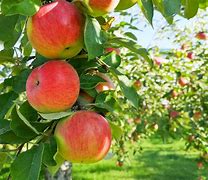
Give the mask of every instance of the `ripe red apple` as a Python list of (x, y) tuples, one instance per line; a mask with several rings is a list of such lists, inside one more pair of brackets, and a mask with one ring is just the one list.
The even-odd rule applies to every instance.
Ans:
[(179, 116), (179, 112), (175, 111), (171, 111), (169, 115), (170, 115), (170, 117), (174, 119), (175, 118)]
[(141, 122), (141, 118), (135, 118), (134, 121), (135, 124), (141, 124), (142, 120)]
[(113, 52), (113, 51), (118, 55), (120, 55), (120, 49), (118, 48), (114, 48), (108, 47), (110, 48), (106, 48), (105, 51), (107, 53)]
[(136, 89), (140, 89), (142, 85), (142, 82), (139, 80), (138, 80), (134, 82), (134, 86)]
[(36, 50), (37, 52), (46, 57), (52, 59), (63, 59), (72, 57), (76, 55), (80, 52), (83, 47), (83, 37), (84, 21), (83, 16), (75, 5), (64, 0), (57, 0), (49, 4), (42, 6), (36, 14), (28, 19), (27, 26), (27, 32), (28, 38), (31, 44)]
[(123, 161), (117, 161), (117, 163), (116, 163), (118, 167), (122, 167), (123, 165)]
[(195, 57), (194, 53), (193, 52), (189, 52), (188, 51), (187, 58), (192, 59), (196, 58)]
[(166, 61), (164, 58), (160, 57), (154, 57), (153, 60), (154, 60), (156, 65), (160, 66), (162, 64)]
[(72, 107), (72, 106), (77, 100), (79, 94), (80, 84), (78, 75), (74, 68), (71, 65), (64, 61), (58, 60), (59, 61), (52, 60), (34, 69), (29, 76), (26, 83), (26, 90), (27, 98), (32, 107), (38, 111), (46, 113), (53, 112), (58, 112), (66, 110)]
[(196, 111), (198, 112), (195, 112), (193, 116), (194, 120), (199, 120), (201, 118), (202, 114), (200, 111)]
[(189, 83), (187, 79), (183, 77), (180, 77), (178, 81), (178, 83), (181, 84), (179, 85), (183, 87), (187, 85), (189, 84), (187, 83)]
[(206, 33), (204, 32), (201, 32), (197, 33), (195, 37), (198, 39), (203, 40), (204, 40), (208, 39), (208, 37)]
[(174, 90), (173, 90), (171, 95), (172, 95), (173, 98), (175, 98), (179, 95), (178, 92), (177, 92)]
[(77, 163), (93, 163), (103, 159), (109, 150), (111, 143), (111, 130), (109, 125), (106, 119), (102, 116), (94, 112), (90, 111), (76, 111), (73, 115), (62, 120), (58, 123), (55, 132), (55, 137), (57, 141), (58, 149), (59, 154), (66, 160)]
[(202, 162), (198, 162), (197, 165), (198, 169), (202, 169), (203, 167), (203, 163)]
[(87, 7), (88, 11), (91, 16), (96, 17), (101, 16), (113, 11), (116, 7), (118, 4), (120, 0), (83, 0), (85, 6)]
[(116, 8), (117, 11), (123, 10), (127, 9), (131, 7), (135, 4), (137, 4), (135, 3), (139, 0), (120, 0), (120, 1), (117, 7)]
[(79, 103), (83, 104), (83, 105), (91, 103), (94, 101), (94, 98), (91, 96), (86, 92), (82, 90), (81, 90), (79, 94), (79, 95), (78, 99)]
[(100, 82), (95, 88), (98, 93), (108, 90), (114, 90), (115, 88), (114, 84), (113, 83), (109, 77), (102, 73), (98, 72), (96, 75), (104, 79), (106, 82)]

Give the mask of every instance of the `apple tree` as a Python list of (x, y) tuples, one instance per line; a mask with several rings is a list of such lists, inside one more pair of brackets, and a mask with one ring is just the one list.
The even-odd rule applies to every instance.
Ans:
[[(113, 11), (119, 12), (120, 16), (125, 15), (127, 9), (134, 5), (138, 5), (147, 20), (152, 25), (154, 10), (160, 11), (169, 24), (173, 23), (176, 14), (189, 19), (197, 14), (198, 9), (205, 9), (208, 5), (207, 0), (191, 1), (177, 0), (173, 1), (145, 0), (132, 1), (116, 0), (108, 1), (78, 0), (73, 2), (64, 0), (42, 0), (18, 1), (0, 0), (0, 39), (2, 47), (0, 53), (0, 75), (1, 79), (0, 90), (0, 145), (1, 149), (0, 156), (0, 174), (5, 179), (38, 179), (49, 178), (57, 172), (57, 176), (64, 176), (65, 180), (69, 178), (69, 172), (58, 170), (65, 161), (88, 163), (101, 160), (111, 147), (113, 153), (117, 154), (118, 160), (122, 161), (122, 155), (127, 151), (124, 147), (125, 142), (130, 140), (137, 141), (141, 134), (145, 136), (158, 129), (158, 123), (150, 120), (155, 117), (154, 101), (160, 100), (161, 96), (153, 97), (151, 93), (162, 90), (158, 87), (158, 75), (153, 78), (151, 73), (161, 67), (154, 67), (154, 60), (151, 56), (151, 51), (142, 47), (137, 43), (136, 38), (131, 32), (124, 32), (118, 35), (114, 32), (124, 26), (134, 29), (138, 29), (132, 23), (134, 19), (129, 23), (122, 23), (117, 26), (112, 26), (113, 18), (109, 13)], [(150, 75), (146, 82), (149, 93), (139, 91), (143, 83), (138, 80), (138, 76), (145, 76)], [(140, 74), (134, 73), (138, 66), (144, 67)], [(168, 116), (164, 109), (163, 117), (167, 120)], [(129, 125), (133, 119), (136, 129)], [(181, 72), (176, 72), (177, 78), (181, 75)], [(141, 122), (141, 115), (147, 118)], [(153, 88), (152, 82), (159, 89)], [(128, 67), (132, 67), (131, 71), (127, 71)], [(200, 108), (192, 110), (198, 112)], [(174, 79), (166, 77), (170, 81)], [(181, 78), (181, 83), (185, 84)], [(184, 91), (188, 91), (185, 86)]]

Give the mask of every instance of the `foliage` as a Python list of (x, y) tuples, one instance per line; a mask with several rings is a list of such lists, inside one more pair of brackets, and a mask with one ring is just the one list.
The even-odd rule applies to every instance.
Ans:
[[(128, 151), (125, 147), (125, 142), (130, 140), (136, 141), (140, 138), (148, 136), (152, 134), (156, 131), (156, 123), (159, 127), (159, 133), (164, 139), (168, 134), (174, 136), (175, 134), (174, 130), (177, 129), (177, 134), (188, 135), (195, 132), (196, 139), (193, 146), (201, 149), (203, 153), (208, 153), (207, 146), (207, 124), (206, 117), (207, 113), (206, 74), (207, 69), (206, 64), (207, 54), (202, 42), (197, 42), (192, 48), (196, 50), (197, 59), (196, 60), (201, 68), (197, 70), (184, 63), (188, 61), (184, 56), (186, 52), (182, 51), (180, 57), (171, 52), (169, 57), (170, 61), (166, 64), (159, 66), (155, 66), (154, 62), (150, 55), (153, 52), (138, 45), (136, 37), (130, 32), (123, 32), (123, 28), (139, 29), (132, 25), (134, 19), (129, 23), (123, 22), (111, 28), (113, 18), (108, 16), (93, 18), (85, 13), (86, 18), (84, 34), (85, 49), (78, 55), (66, 61), (72, 64), (79, 74), (81, 83), (81, 90), (83, 90), (95, 98), (94, 102), (89, 104), (81, 105), (77, 102), (70, 111), (51, 114), (40, 114), (31, 107), (27, 101), (25, 93), (25, 86), (27, 78), (32, 69), (46, 62), (46, 59), (34, 51), (28, 41), (26, 33), (26, 24), (28, 16), (34, 15), (42, 4), (49, 2), (45, 1), (33, 0), (28, 1), (24, 0), (15, 1), (3, 0), (1, 2), (0, 27), (0, 38), (3, 48), (0, 52), (1, 77), (0, 92), (0, 137), (1, 157), (4, 157), (6, 165), (0, 166), (2, 175), (5, 173), (12, 176), (12, 179), (38, 179), (41, 173), (46, 167), (55, 166), (54, 156), (57, 148), (52, 139), (54, 129), (59, 119), (71, 114), (71, 112), (81, 109), (92, 109), (106, 116), (110, 123), (113, 133), (114, 138), (112, 150), (117, 156), (119, 161), (123, 161), (128, 155)], [(169, 23), (172, 23), (176, 14), (189, 19), (195, 16), (199, 8), (204, 8), (208, 6), (206, 1), (184, 1), (176, 0), (172, 1), (150, 0), (147, 1), (139, 0), (138, 4), (148, 21), (152, 24), (154, 10), (159, 11)], [(95, 73), (99, 71), (110, 75), (114, 81), (117, 89), (97, 94), (95, 90), (95, 86), (102, 81)], [(176, 86), (177, 80), (181, 75), (189, 77), (191, 84), (183, 88)], [(114, 47), (118, 48), (122, 47), (122, 52), (120, 56), (113, 52), (107, 53), (104, 51), (106, 47)], [(179, 117), (175, 119), (169, 117), (169, 112), (173, 109), (181, 112)], [(164, 108), (161, 103), (161, 99), (169, 99), (172, 109)], [(174, 89), (183, 95), (175, 99), (170, 99), (170, 93)], [(200, 110), (202, 114), (201, 119), (196, 122), (193, 119), (193, 113)], [(140, 78), (143, 87), (139, 90), (134, 86), (134, 82)], [(131, 122), (134, 118), (142, 118), (141, 122), (137, 121)], [(121, 11), (120, 16), (125, 15), (127, 11)], [(189, 103), (195, 103), (196, 106), (189, 107)], [(26, 169), (22, 161), (28, 162)], [(121, 31), (120, 36), (116, 35), (116, 31)], [(132, 145), (135, 146), (134, 153), (136, 153), (137, 145)], [(182, 56), (185, 60), (181, 61)], [(184, 128), (187, 129), (184, 133)]]

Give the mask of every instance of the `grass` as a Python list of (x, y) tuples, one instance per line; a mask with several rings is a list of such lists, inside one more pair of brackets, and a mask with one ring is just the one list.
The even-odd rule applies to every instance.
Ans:
[(132, 157), (131, 158), (131, 164), (126, 164), (122, 167), (116, 166), (116, 159), (112, 158), (111, 160), (104, 160), (95, 164), (86, 165), (80, 164), (73, 164), (73, 179), (78, 180), (197, 180), (199, 176), (203, 176), (205, 180), (208, 176), (208, 166), (204, 167), (202, 170), (198, 170), (197, 165), (197, 154), (199, 153), (193, 151), (189, 152), (184, 151), (184, 142), (180, 141), (175, 141), (171, 143), (166, 144), (162, 144), (160, 140), (155, 139), (150, 141), (146, 141), (142, 143), (144, 148), (143, 152)]

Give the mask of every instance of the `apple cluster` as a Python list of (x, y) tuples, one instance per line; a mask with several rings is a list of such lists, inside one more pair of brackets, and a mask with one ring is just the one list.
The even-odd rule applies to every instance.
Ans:
[[(42, 113), (54, 113), (66, 111), (72, 107), (78, 99), (82, 98), (89, 103), (93, 102), (94, 98), (81, 89), (80, 91), (80, 82), (79, 77), (76, 71), (65, 59), (74, 57), (81, 51), (84, 46), (84, 27), (85, 25), (84, 12), (94, 17), (100, 16), (115, 10), (119, 10), (128, 8), (135, 4), (137, 0), (120, 0), (91, 0), (75, 1), (73, 4), (65, 0), (56, 0), (48, 4), (42, 6), (37, 13), (28, 19), (26, 28), (29, 41), (34, 49), (40, 54), (50, 60), (45, 63), (33, 69), (26, 82), (26, 92), (28, 101), (33, 108)], [(59, 121), (55, 129), (54, 135), (57, 141), (58, 148), (58, 152), (64, 159), (72, 162), (87, 163), (92, 163), (103, 159), (109, 150), (111, 145), (111, 129), (106, 119), (96, 112), (85, 110), (81, 110), (74, 113), (70, 116)], [(111, 80), (104, 74), (98, 72), (96, 75), (102, 78), (105, 82), (99, 82), (95, 88), (98, 93), (106, 90), (110, 90), (115, 88)], [(117, 54), (120, 53), (118, 49), (108, 48), (106, 52), (116, 51)]]

